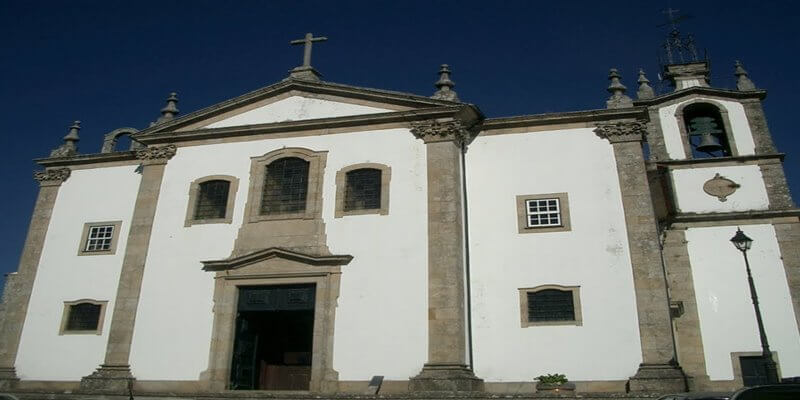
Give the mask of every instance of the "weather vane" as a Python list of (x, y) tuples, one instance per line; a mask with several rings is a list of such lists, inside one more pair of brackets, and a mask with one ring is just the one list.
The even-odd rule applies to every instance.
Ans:
[(689, 14), (677, 14), (680, 10), (669, 8), (661, 12), (667, 16), (667, 22), (657, 25), (657, 27), (671, 26), (671, 29), (666, 40), (662, 46), (665, 52), (666, 58), (666, 62), (669, 64), (690, 62), (694, 62), (698, 61), (698, 56), (693, 35), (689, 34), (682, 36), (677, 26), (680, 21), (692, 18)]

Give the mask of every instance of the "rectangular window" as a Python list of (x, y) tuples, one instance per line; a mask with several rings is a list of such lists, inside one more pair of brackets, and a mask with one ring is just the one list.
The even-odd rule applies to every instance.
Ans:
[(536, 199), (526, 200), (527, 215), (528, 227), (536, 227), (561, 226), (561, 216), (560, 212), (559, 199), (555, 198), (550, 199)]
[(542, 233), (571, 231), (571, 224), (569, 210), (569, 203), (567, 193), (563, 192), (561, 193), (546, 193), (522, 195), (516, 195), (516, 204), (518, 224), (518, 233)]
[(86, 245), (85, 251), (106, 251), (110, 250), (114, 233), (114, 225), (105, 225), (103, 226), (96, 226), (90, 227)]
[(103, 222), (87, 223), (84, 225), (78, 255), (101, 255), (114, 254), (116, 249), (116, 244), (121, 226), (121, 221), (111, 221), (109, 222)]

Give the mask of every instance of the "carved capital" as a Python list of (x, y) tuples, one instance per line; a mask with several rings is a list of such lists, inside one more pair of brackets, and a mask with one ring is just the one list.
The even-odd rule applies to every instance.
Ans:
[(146, 162), (148, 161), (153, 162), (161, 162), (165, 163), (176, 154), (176, 146), (172, 144), (151, 147), (147, 147), (135, 150), (136, 158)]
[(34, 171), (34, 179), (40, 182), (41, 185), (50, 184), (60, 184), (67, 180), (70, 175), (71, 171), (69, 168), (56, 168), (54, 169), (50, 169), (43, 171)]
[(594, 131), (601, 138), (609, 140), (612, 143), (616, 143), (638, 141), (643, 141), (645, 136), (647, 133), (647, 124), (645, 120), (635, 120), (633, 121), (615, 122), (611, 123), (599, 124)]
[(421, 139), (426, 143), (449, 141), (453, 141), (459, 146), (463, 143), (468, 144), (473, 140), (476, 135), (472, 134), (469, 130), (464, 127), (461, 121), (455, 120), (444, 121), (429, 120), (411, 123), (411, 132), (417, 138)]

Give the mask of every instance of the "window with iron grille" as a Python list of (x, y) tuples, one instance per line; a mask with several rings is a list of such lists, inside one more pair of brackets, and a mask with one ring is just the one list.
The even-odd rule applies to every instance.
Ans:
[(369, 209), (377, 209), (381, 208), (381, 179), (382, 171), (378, 169), (366, 168), (346, 172), (346, 184), (344, 206), (345, 211)]
[(527, 226), (530, 227), (542, 227), (561, 226), (561, 216), (560, 203), (558, 198), (551, 198), (547, 199), (536, 199), (526, 200)]
[(226, 218), (226, 214), (228, 198), (230, 187), (230, 182), (223, 180), (212, 180), (198, 184), (199, 190), (195, 211), (194, 219), (198, 220)]
[(100, 225), (98, 226), (90, 226), (85, 244), (84, 251), (89, 252), (99, 252), (111, 250), (114, 237), (114, 225)]
[(575, 321), (575, 306), (573, 300), (573, 292), (569, 290), (547, 289), (527, 293), (527, 313), (529, 322), (568, 321)]
[(79, 303), (68, 306), (68, 317), (65, 329), (67, 331), (96, 331), (99, 325), (102, 305), (89, 303)]
[(309, 162), (295, 157), (286, 157), (274, 161), (266, 166), (266, 170), (260, 214), (284, 214), (305, 212), (308, 187)]

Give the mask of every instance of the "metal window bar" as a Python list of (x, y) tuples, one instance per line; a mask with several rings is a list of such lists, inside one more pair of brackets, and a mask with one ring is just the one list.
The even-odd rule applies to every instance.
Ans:
[(548, 289), (535, 292), (527, 293), (528, 307), (528, 321), (533, 322), (558, 321), (571, 321), (575, 320), (575, 316), (573, 298), (573, 293), (570, 291), (565, 291), (554, 289)]
[(309, 162), (299, 158), (289, 157), (279, 159), (266, 166), (264, 189), (262, 195), (261, 214), (281, 214), (302, 212), (306, 211), (306, 202), (308, 187)]
[(379, 209), (381, 206), (381, 179), (382, 171), (378, 169), (358, 169), (346, 173), (346, 184), (344, 206), (344, 211), (371, 209)]
[(561, 224), (560, 204), (559, 199), (555, 198), (554, 199), (526, 200), (526, 208), (528, 227), (560, 226)]
[(199, 184), (199, 191), (196, 205), (194, 219), (199, 220), (225, 218), (226, 213), (230, 182), (223, 180), (214, 180), (205, 182)]
[(66, 330), (90, 331), (97, 330), (99, 322), (101, 307), (103, 306), (89, 303), (82, 303), (78, 304), (72, 305), (69, 308), (69, 312)]
[(85, 248), (85, 251), (103, 251), (110, 250), (114, 232), (114, 225), (105, 225), (103, 226), (94, 226), (90, 227)]

